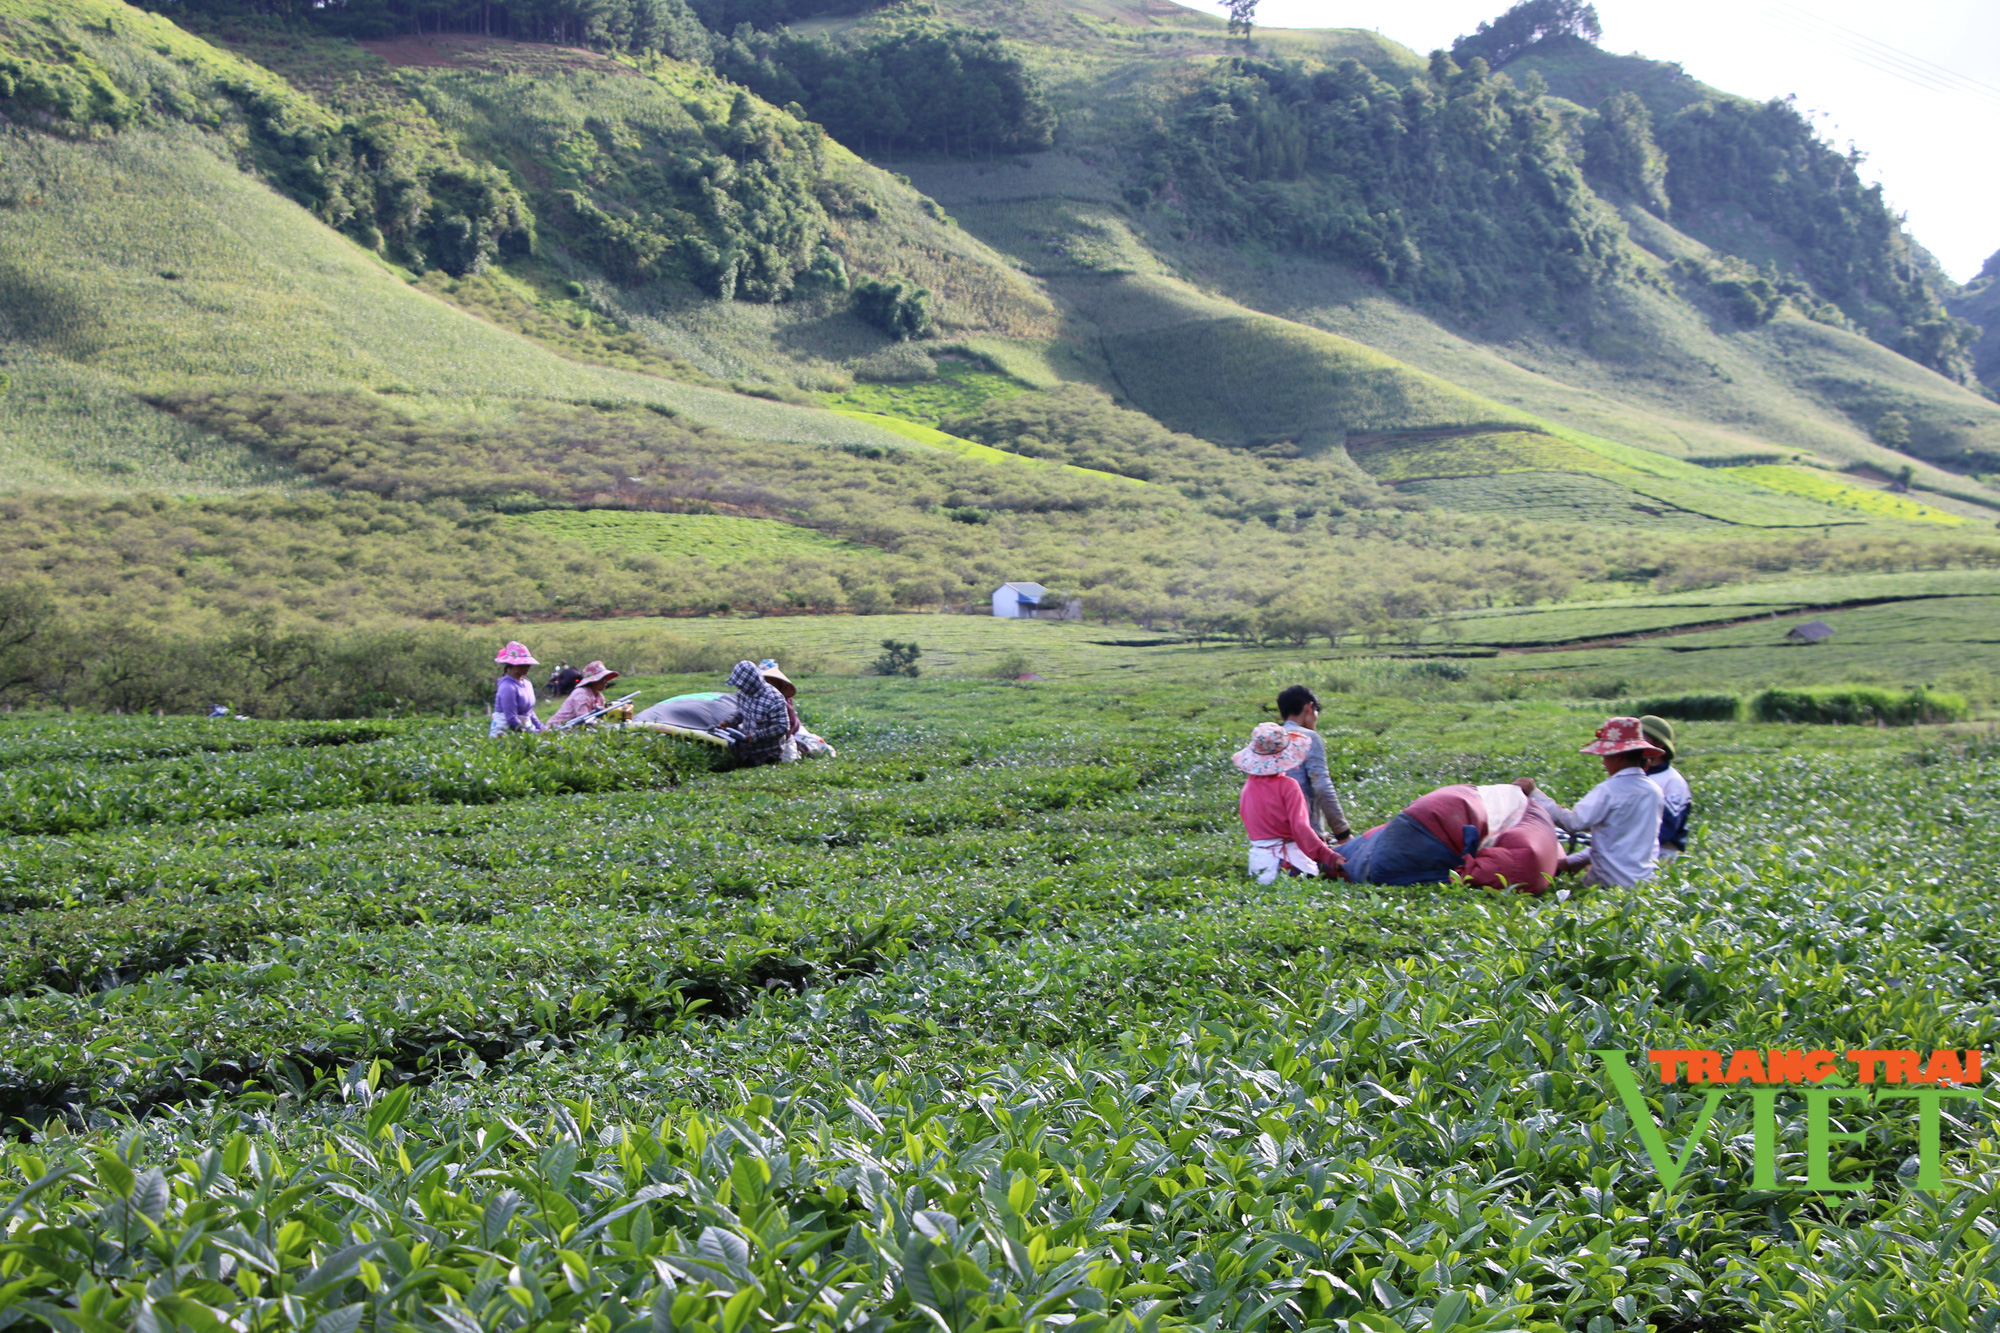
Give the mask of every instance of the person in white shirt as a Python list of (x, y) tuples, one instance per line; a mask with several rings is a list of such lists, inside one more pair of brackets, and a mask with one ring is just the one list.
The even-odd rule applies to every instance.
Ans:
[(1593, 846), (1566, 856), (1557, 873), (1585, 872), (1582, 884), (1630, 887), (1653, 876), (1657, 870), (1659, 837), (1664, 806), (1662, 790), (1646, 776), (1646, 767), (1665, 755), (1644, 733), (1638, 717), (1609, 718), (1582, 752), (1601, 756), (1607, 777), (1570, 810), (1537, 793), (1533, 779), (1521, 779), (1518, 784), (1548, 812), (1558, 827), (1570, 832), (1590, 831)]

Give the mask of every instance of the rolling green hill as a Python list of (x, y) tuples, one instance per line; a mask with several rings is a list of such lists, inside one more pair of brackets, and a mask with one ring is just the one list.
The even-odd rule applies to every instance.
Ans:
[[(1436, 66), (1373, 32), (1260, 32), (1252, 56), (1208, 16), (1137, 0), (960, 0), (811, 19), (788, 36), (587, 27), (582, 47), (453, 32), (346, 37), (334, 10), (274, 21), (192, 4), (177, 24), (109, 0), (0, 0), (0, 359), (0, 475), (22, 519), (0, 551), (0, 576), (35, 580), (107, 621), (235, 613), (283, 585), (287, 613), (327, 619), (699, 611), (718, 604), (815, 611), (977, 604), (998, 580), (1031, 577), (1085, 598), (1094, 615), (1255, 637), (1319, 626), (1400, 626), (1471, 605), (1525, 603), (1627, 581), (1619, 545), (1634, 530), (1683, 552), (1670, 565), (1753, 573), (1940, 565), (1979, 559), (2000, 410), (1869, 323), (1878, 310), (1831, 302), (1829, 268), (1777, 280), (1718, 218), (1735, 202), (1643, 207), (1547, 131), (1576, 112), (1507, 80)], [(882, 109), (824, 100), (901, 60), (936, 86), (969, 52), (1025, 100), (1019, 133), (1055, 115), (1053, 149), (871, 164), (828, 133), (812, 105), (767, 102), (718, 73), (787, 88), (889, 144)], [(444, 578), (399, 592), (383, 556), (338, 535), (355, 523), (454, 572), (490, 563), (497, 532), (520, 544), (491, 589), (457, 596)], [(1568, 77), (1640, 94), (1660, 119), (1713, 100), (1642, 63), (1570, 51)], [(1430, 157), (1370, 156), (1338, 118), (1359, 107), (1429, 125)], [(99, 578), (137, 490), (147, 490), (133, 578)], [(1399, 194), (1403, 175), (1435, 169), (1450, 185), (1423, 207)], [(960, 148), (1005, 134), (961, 107)], [(1863, 273), (1880, 256), (1848, 247), (1840, 273)], [(1918, 498), (1874, 489), (1907, 467)], [(743, 538), (686, 545), (703, 524)]]

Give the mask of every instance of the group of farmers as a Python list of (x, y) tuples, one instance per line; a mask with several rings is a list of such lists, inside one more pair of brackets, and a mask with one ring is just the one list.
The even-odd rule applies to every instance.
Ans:
[[(832, 755), (832, 747), (805, 728), (793, 700), (797, 689), (775, 660), (737, 662), (726, 679), (731, 691), (676, 697), (638, 715), (637, 721), (650, 722), (649, 714), (658, 712), (660, 729), (703, 732), (729, 745), (739, 762), (749, 765), (788, 762), (809, 754)], [(535, 688), (528, 678), (530, 669), (541, 664), (523, 643), (510, 640), (494, 658), (503, 670), (496, 687), (488, 735), (568, 729), (603, 718), (613, 707), (603, 688), (622, 674), (595, 660), (580, 669), (560, 666), (548, 684), (565, 701), (546, 723), (537, 716)]]
[[(1470, 884), (1539, 894), (1561, 874), (1580, 874), (1583, 883), (1632, 887), (1686, 848), (1691, 789), (1673, 763), (1677, 757), (1673, 724), (1656, 716), (1609, 718), (1581, 752), (1601, 757), (1606, 777), (1571, 809), (1556, 804), (1527, 776), (1506, 784), (1442, 786), (1420, 797), (1383, 824), (1355, 836), (1329, 774), (1324, 744), (1316, 729), (1320, 705), (1308, 688), (1292, 685), (1276, 700), (1281, 721), (1261, 723), (1232, 761), (1246, 776), (1238, 806), (1249, 843), (1248, 868), (1260, 883), (1270, 884), (1281, 872), (1383, 885), (1442, 883), (1457, 875)], [(1589, 845), (1566, 852), (1559, 833)]]
[[(1571, 809), (1558, 805), (1527, 776), (1505, 784), (1442, 786), (1416, 799), (1385, 823), (1355, 835), (1330, 775), (1315, 696), (1305, 686), (1291, 686), (1277, 696), (1278, 721), (1259, 724), (1232, 762), (1246, 775), (1238, 807), (1249, 845), (1248, 868), (1260, 884), (1271, 884), (1281, 872), (1395, 886), (1446, 882), (1456, 875), (1470, 884), (1540, 894), (1562, 874), (1580, 874), (1582, 883), (1632, 887), (1684, 850), (1691, 807), (1690, 787), (1677, 769), (1674, 727), (1658, 716), (1608, 718), (1582, 751), (1600, 757), (1607, 776)], [(736, 662), (726, 681), (731, 691), (668, 698), (637, 717), (667, 730), (698, 730), (728, 745), (745, 765), (786, 762), (833, 749), (801, 725), (793, 684), (774, 660)], [(621, 674), (596, 660), (579, 669), (560, 667), (550, 683), (565, 701), (546, 723), (538, 718), (529, 669), (540, 664), (522, 643), (511, 640), (495, 657), (503, 672), (497, 683), (489, 735), (559, 729), (600, 718), (612, 707), (602, 688)], [(1566, 851), (1560, 835), (1589, 844)]]

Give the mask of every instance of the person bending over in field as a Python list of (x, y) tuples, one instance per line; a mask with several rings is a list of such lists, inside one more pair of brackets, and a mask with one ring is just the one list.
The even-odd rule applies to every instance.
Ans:
[(1337, 869), (1342, 859), (1311, 827), (1302, 790), (1288, 774), (1302, 763), (1310, 746), (1309, 733), (1290, 731), (1276, 723), (1265, 722), (1254, 728), (1248, 746), (1232, 755), (1232, 761), (1246, 776), (1239, 800), (1239, 811), (1249, 843), (1248, 868), (1259, 884), (1272, 884), (1280, 872), (1312, 876)]
[(1531, 799), (1525, 803), (1518, 823), (1489, 836), (1461, 873), (1468, 883), (1500, 890), (1511, 889), (1536, 896), (1550, 888), (1564, 857), (1555, 826), (1546, 809)]
[(1590, 832), (1593, 846), (1565, 856), (1560, 873), (1584, 872), (1583, 883), (1631, 887), (1655, 875), (1664, 801), (1660, 788), (1647, 778), (1646, 768), (1665, 756), (1634, 717), (1613, 717), (1597, 730), (1595, 740), (1580, 750), (1601, 757), (1607, 777), (1570, 810), (1560, 806), (1538, 792), (1532, 778), (1519, 779), (1517, 785), (1548, 813), (1556, 826), (1570, 833)]
[(496, 737), (506, 732), (517, 731), (540, 732), (544, 727), (534, 713), (535, 697), (533, 686), (527, 679), (529, 669), (539, 663), (519, 641), (509, 641), (494, 660), (504, 668), (498, 681), (490, 722), (489, 737)]
[(790, 738), (791, 714), (784, 697), (765, 677), (756, 663), (745, 660), (737, 663), (728, 677), (728, 684), (737, 691), (738, 718), (735, 724), (721, 733), (731, 738), (731, 747), (738, 760), (747, 766), (782, 762), (785, 742)]
[(1285, 730), (1309, 737), (1309, 748), (1303, 761), (1288, 774), (1300, 787), (1306, 799), (1312, 827), (1337, 842), (1343, 842), (1351, 836), (1351, 830), (1338, 794), (1331, 781), (1324, 743), (1315, 728), (1320, 712), (1318, 700), (1308, 688), (1296, 684), (1281, 691), (1276, 702)]
[(1550, 887), (1562, 857), (1551, 816), (1533, 804), (1525, 791), (1515, 784), (1470, 785), (1455, 784), (1433, 790), (1414, 801), (1388, 823), (1372, 829), (1342, 845), (1343, 874), (1352, 882), (1386, 885), (1442, 884), (1456, 875), (1471, 885), (1538, 894)]

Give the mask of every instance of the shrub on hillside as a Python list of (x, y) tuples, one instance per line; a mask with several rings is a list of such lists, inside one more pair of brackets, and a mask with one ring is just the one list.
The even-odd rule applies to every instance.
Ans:
[(1713, 721), (1734, 721), (1741, 713), (1741, 700), (1736, 694), (1719, 693), (1698, 693), (1631, 700), (1620, 705), (1621, 711), (1630, 716), (1655, 715), (1671, 719)]
[(852, 298), (854, 310), (865, 321), (900, 341), (923, 337), (931, 332), (933, 325), (932, 295), (928, 290), (900, 280), (881, 281), (870, 279), (853, 287)]
[(1760, 692), (1749, 701), (1751, 718), (1760, 722), (1902, 726), (1963, 720), (1968, 714), (1967, 702), (1959, 695), (1932, 692), (1921, 686), (1904, 692), (1868, 687), (1845, 686), (1797, 689), (1773, 688)]
[(1008, 451), (1173, 486), (1215, 515), (1229, 517), (1298, 518), (1304, 496), (1296, 479), (1309, 477), (1313, 492), (1306, 514), (1378, 508), (1384, 493), (1363, 476), (1339, 478), (1338, 489), (1329, 495), (1324, 470), (1315, 460), (1251, 459), (1203, 439), (1170, 430), (1148, 415), (1119, 406), (1102, 390), (1082, 384), (1067, 384), (1045, 392), (1023, 393), (987, 402), (976, 411), (944, 420), (942, 430)]

